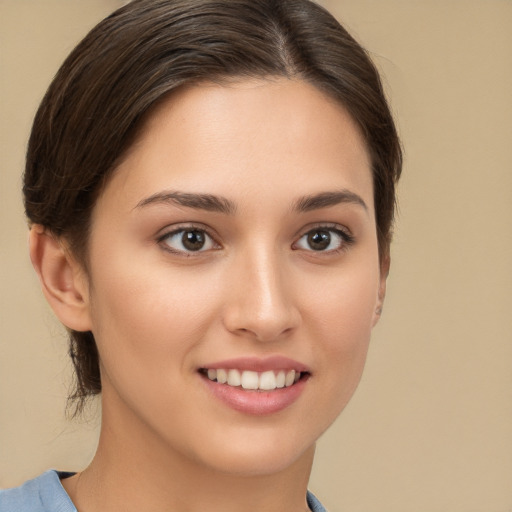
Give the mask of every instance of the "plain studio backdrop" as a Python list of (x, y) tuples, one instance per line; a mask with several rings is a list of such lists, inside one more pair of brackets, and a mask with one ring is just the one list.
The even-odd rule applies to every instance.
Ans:
[[(400, 212), (392, 254), (392, 266), (383, 318), (374, 333), (365, 374), (352, 401), (320, 443), (310, 486), (333, 512), (506, 512), (512, 510), (512, 69), (512, 0), (326, 0), (322, 1), (372, 54), (381, 70), (405, 148), (405, 169), (399, 191)], [(92, 409), (88, 421), (66, 421), (64, 413), (70, 375), (65, 334), (44, 301), (27, 255), (27, 238), (20, 189), (26, 143), (35, 110), (54, 73), (71, 49), (97, 21), (123, 3), (119, 0), (0, 0), (1, 84), (1, 178), (0, 431), (0, 487), (16, 485), (50, 467), (71, 470), (83, 468), (94, 454), (100, 415)]]

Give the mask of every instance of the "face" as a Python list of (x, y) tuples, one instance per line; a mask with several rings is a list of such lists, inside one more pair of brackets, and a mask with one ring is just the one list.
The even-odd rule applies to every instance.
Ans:
[(272, 81), (250, 81), (223, 86), (206, 84), (182, 90), (160, 105), (100, 196), (94, 211), (90, 242), (88, 297), (90, 323), (100, 352), (103, 392), (103, 421), (112, 431), (135, 436), (167, 452), (213, 469), (241, 474), (262, 474), (283, 469), (310, 453), (315, 442), (347, 404), (359, 381), (384, 284), (379, 265), (370, 163), (365, 144), (356, 126), (344, 108), (304, 82), (277, 79)]

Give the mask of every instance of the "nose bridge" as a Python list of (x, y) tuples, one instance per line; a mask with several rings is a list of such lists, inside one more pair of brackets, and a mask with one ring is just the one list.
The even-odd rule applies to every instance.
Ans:
[(292, 291), (288, 266), (286, 259), (275, 250), (275, 245), (259, 243), (257, 247), (253, 246), (238, 255), (236, 269), (232, 275), (230, 296), (225, 314), (226, 325), (230, 331), (249, 334), (262, 341), (269, 341), (274, 340), (297, 325), (299, 317)]

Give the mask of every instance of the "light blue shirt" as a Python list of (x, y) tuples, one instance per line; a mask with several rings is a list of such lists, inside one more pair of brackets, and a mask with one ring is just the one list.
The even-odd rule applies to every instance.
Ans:
[[(36, 478), (28, 481), (19, 487), (5, 490), (0, 490), (0, 512), (78, 512), (66, 492), (62, 486), (60, 479), (73, 474), (50, 470)], [(308, 492), (307, 497), (307, 503), (312, 512), (326, 512), (326, 510), (312, 493)]]

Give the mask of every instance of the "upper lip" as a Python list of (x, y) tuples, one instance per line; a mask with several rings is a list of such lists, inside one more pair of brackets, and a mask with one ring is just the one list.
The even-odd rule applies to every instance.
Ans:
[(200, 367), (204, 369), (237, 369), (243, 371), (248, 371), (263, 372), (272, 370), (276, 371), (283, 370), (294, 370), (298, 372), (306, 372), (310, 373), (310, 369), (302, 363), (287, 357), (279, 355), (276, 355), (262, 358), (256, 357), (242, 357), (213, 362)]

